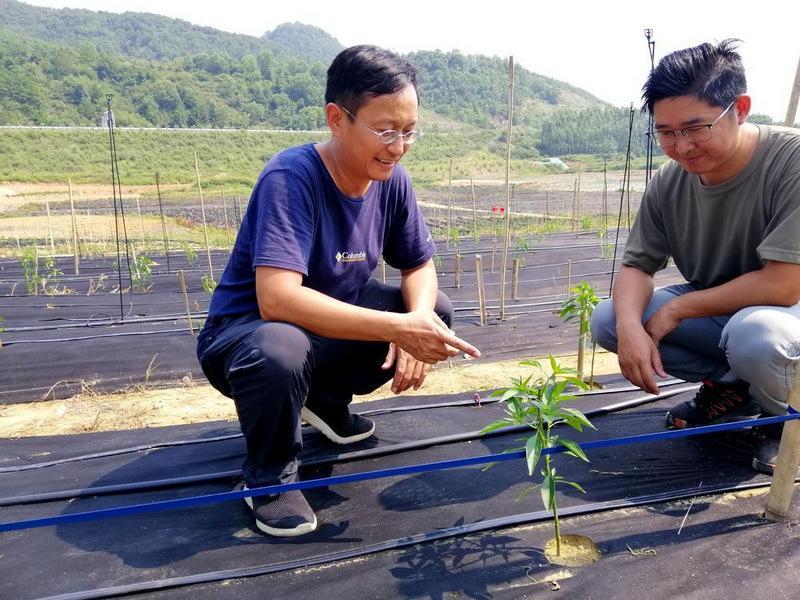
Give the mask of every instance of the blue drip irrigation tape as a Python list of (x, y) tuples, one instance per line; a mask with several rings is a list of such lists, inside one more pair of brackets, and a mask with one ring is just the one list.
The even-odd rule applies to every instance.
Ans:
[[(4, 523), (0, 523), (0, 532), (11, 531), (128, 515), (201, 505), (259, 496), (270, 495), (296, 490), (310, 489), (377, 479), (500, 462), (525, 458), (525, 451), (509, 452), (370, 471), (250, 489), (219, 493), (141, 504)], [(800, 413), (789, 406), (787, 415), (756, 419), (685, 429), (673, 430), (585, 442), (578, 445), (585, 451), (637, 443), (674, 439), (747, 428), (754, 426), (766, 426), (800, 418)], [(565, 446), (542, 449), (542, 455), (569, 451)]]

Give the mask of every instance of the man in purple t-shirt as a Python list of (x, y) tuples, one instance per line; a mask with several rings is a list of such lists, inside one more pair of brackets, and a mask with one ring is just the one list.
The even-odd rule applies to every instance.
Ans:
[[(296, 481), (302, 418), (335, 443), (347, 444), (366, 439), (374, 433), (375, 423), (348, 410), (353, 394), (368, 393), (391, 379), (395, 394), (422, 385), (430, 365), (462, 352), (479, 357), (479, 351), (449, 330), (453, 307), (438, 287), (432, 259), (435, 249), (416, 201), (409, 176), (398, 163), (420, 133), (416, 130), (418, 102), (416, 73), (410, 64), (388, 51), (370, 46), (356, 46), (342, 51), (329, 67), (324, 109), (331, 136), (327, 142), (283, 150), (268, 162), (257, 182), (226, 269), (212, 297), (208, 319), (198, 339), (198, 359), (212, 386), (234, 400), (248, 450), (243, 470), (245, 489)], [(317, 518), (299, 490), (246, 499), (260, 531), (282, 537), (309, 533), (317, 527)], [(401, 273), (400, 287), (384, 285), (370, 278), (381, 256)]]

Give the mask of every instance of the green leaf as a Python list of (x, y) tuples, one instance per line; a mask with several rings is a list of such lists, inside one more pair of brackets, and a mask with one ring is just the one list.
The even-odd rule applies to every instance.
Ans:
[(528, 468), (529, 476), (533, 476), (535, 468), (540, 458), (542, 448), (542, 444), (539, 435), (535, 435), (528, 438), (525, 449), (526, 451), (526, 457)]
[(566, 453), (582, 460), (589, 463), (589, 460), (584, 452), (580, 446), (576, 443), (570, 440), (560, 438), (556, 440), (558, 444), (568, 449)]
[(513, 424), (508, 422), (508, 421), (504, 419), (502, 420), (498, 420), (491, 423), (479, 431), (479, 435), (483, 435), (497, 430), (512, 426)]
[(572, 416), (562, 416), (563, 422), (569, 425), (581, 433), (583, 430), (583, 425), (581, 421)]
[(579, 421), (585, 426), (596, 429), (594, 426), (582, 412), (576, 409), (572, 408), (565, 407), (561, 409), (562, 412), (567, 413)]
[(528, 359), (520, 362), (519, 364), (523, 366), (528, 366), (536, 368), (541, 368), (541, 363), (537, 360), (532, 359)]
[(557, 484), (558, 483), (562, 483), (570, 486), (585, 494), (586, 492), (579, 484), (571, 481), (566, 480), (562, 478), (558, 478)]
[(514, 397), (518, 395), (518, 390), (514, 388), (511, 388), (504, 390), (502, 394), (501, 395), (501, 401), (507, 401)]
[(542, 499), (545, 509), (552, 512), (555, 504), (555, 487), (556, 481), (548, 474), (544, 476), (540, 489)]

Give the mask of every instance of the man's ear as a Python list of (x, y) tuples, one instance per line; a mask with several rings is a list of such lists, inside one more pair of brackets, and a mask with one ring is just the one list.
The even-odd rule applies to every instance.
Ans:
[(336, 104), (332, 102), (328, 102), (325, 107), (326, 122), (333, 135), (338, 137), (341, 130), (343, 120), (346, 116), (343, 110)]
[(752, 103), (751, 96), (744, 94), (739, 96), (735, 103), (734, 107), (736, 111), (738, 123), (741, 125), (746, 121), (751, 109)]

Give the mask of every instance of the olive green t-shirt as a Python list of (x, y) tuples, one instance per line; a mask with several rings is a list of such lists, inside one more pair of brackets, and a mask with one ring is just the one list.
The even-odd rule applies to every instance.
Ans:
[(762, 268), (766, 260), (800, 263), (800, 130), (760, 125), (757, 147), (746, 167), (733, 178), (718, 185), (703, 186), (699, 176), (687, 172), (672, 160), (660, 168), (649, 184), (627, 243), (622, 263), (652, 274), (665, 267), (670, 256), (685, 279), (703, 289), (720, 285), (743, 274)]

